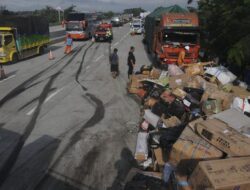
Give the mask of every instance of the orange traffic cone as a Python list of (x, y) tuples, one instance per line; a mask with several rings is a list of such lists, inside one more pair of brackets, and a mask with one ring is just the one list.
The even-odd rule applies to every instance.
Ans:
[(53, 55), (51, 50), (50, 50), (49, 54), (48, 58), (49, 56), (49, 60), (52, 60), (56, 58), (53, 56)]
[(5, 79), (6, 77), (6, 75), (2, 65), (0, 67), (0, 79)]

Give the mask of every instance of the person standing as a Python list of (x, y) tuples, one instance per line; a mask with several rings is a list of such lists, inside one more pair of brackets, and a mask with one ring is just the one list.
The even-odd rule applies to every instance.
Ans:
[(114, 50), (112, 54), (110, 55), (110, 59), (111, 69), (112, 77), (115, 78), (118, 76), (119, 68), (119, 60), (118, 53), (117, 55), (118, 49), (116, 48), (114, 48)]
[(67, 54), (71, 53), (72, 50), (73, 40), (70, 34), (68, 34), (66, 40), (66, 45), (64, 53)]
[(183, 66), (183, 65), (185, 62), (186, 51), (189, 51), (190, 47), (188, 46), (184, 46), (186, 47), (182, 48), (179, 54), (177, 62), (178, 65), (181, 69)]
[(132, 46), (131, 45), (130, 50), (128, 56), (127, 62), (128, 66), (128, 76), (130, 83), (132, 79), (132, 73), (133, 75), (136, 60), (134, 55), (133, 53), (135, 48)]

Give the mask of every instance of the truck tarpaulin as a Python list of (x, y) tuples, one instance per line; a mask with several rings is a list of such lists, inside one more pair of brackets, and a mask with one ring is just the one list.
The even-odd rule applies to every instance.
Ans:
[(11, 27), (16, 28), (19, 35), (32, 35), (36, 34), (43, 35), (49, 35), (49, 25), (47, 19), (43, 18), (44, 17), (32, 16), (2, 16), (0, 20), (0, 26), (5, 27)]

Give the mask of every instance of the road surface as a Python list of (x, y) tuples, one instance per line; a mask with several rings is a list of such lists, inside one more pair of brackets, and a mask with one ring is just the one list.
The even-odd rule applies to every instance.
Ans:
[[(133, 157), (136, 143), (137, 127), (139, 120), (140, 108), (138, 103), (132, 96), (127, 94), (126, 87), (127, 81), (127, 54), (131, 45), (135, 46), (135, 56), (137, 60), (136, 69), (139, 69), (141, 65), (149, 65), (150, 62), (142, 43), (142, 36), (129, 36), (129, 25), (114, 29), (114, 39), (112, 43), (94, 43), (90, 41), (74, 42), (74, 49), (72, 54), (64, 55), (64, 43), (58, 43), (51, 46), (47, 51), (51, 50), (56, 58), (49, 62), (47, 53), (4, 67), (8, 78), (0, 82), (0, 190), (117, 190), (122, 189), (124, 180), (130, 168), (136, 165)], [(111, 77), (108, 58), (109, 53), (114, 47), (118, 48), (118, 53), (120, 60), (120, 75), (116, 80)]]

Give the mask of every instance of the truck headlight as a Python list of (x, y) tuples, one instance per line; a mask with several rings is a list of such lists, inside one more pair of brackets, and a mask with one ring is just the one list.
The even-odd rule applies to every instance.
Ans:
[(6, 55), (6, 53), (2, 52), (0, 52), (0, 57), (5, 57)]

